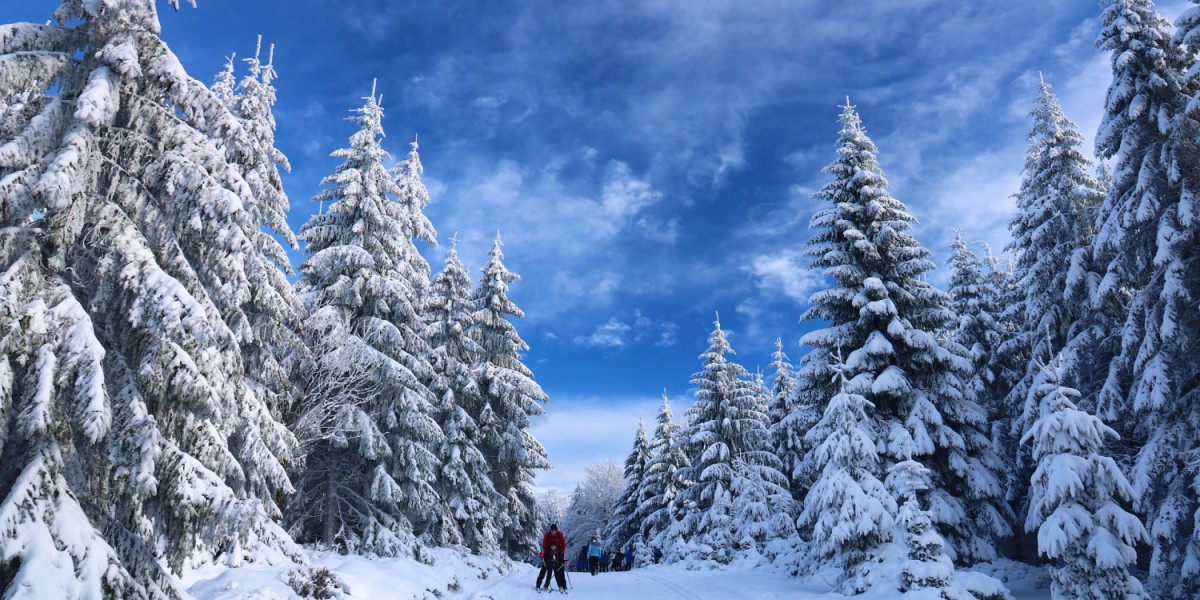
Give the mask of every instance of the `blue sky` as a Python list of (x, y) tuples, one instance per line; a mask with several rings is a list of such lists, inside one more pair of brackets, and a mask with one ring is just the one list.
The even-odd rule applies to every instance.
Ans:
[[(443, 242), (458, 233), (460, 254), (474, 269), (482, 265), (492, 235), (502, 230), (508, 266), (523, 276), (511, 296), (529, 315), (517, 326), (531, 346), (527, 361), (552, 400), (534, 428), (557, 468), (539, 476), (539, 485), (570, 490), (588, 463), (627, 455), (639, 416), (651, 426), (664, 388), (681, 416), (716, 311), (746, 368), (766, 367), (776, 336), (797, 360), (806, 298), (822, 280), (806, 270), (802, 254), (823, 166), (834, 159), (838, 106), (850, 96), (877, 145), (894, 193), (918, 216), (917, 238), (944, 260), (954, 228), (1002, 249), (1023, 160), (1029, 109), (1040, 69), (1091, 143), (1109, 78), (1107, 58), (1093, 50), (1100, 9), (1096, 0), (908, 0), (763, 0), (521, 1), (203, 0), (176, 13), (160, 2), (164, 35), (192, 76), (209, 82), (231, 52), (252, 53), (257, 34), (276, 45), (278, 143), (295, 168), (285, 180), (295, 230), (317, 209), (310, 200), (337, 162), (328, 156), (354, 131), (344, 118), (377, 79), (387, 113), (388, 148), (399, 157), (417, 133), (433, 202), (427, 211)], [(0, 22), (45, 20), (56, 4), (53, 0), (0, 2)], [(1178, 0), (1161, 9), (1173, 19), (1184, 5)], [(439, 269), (441, 248), (425, 253)]]

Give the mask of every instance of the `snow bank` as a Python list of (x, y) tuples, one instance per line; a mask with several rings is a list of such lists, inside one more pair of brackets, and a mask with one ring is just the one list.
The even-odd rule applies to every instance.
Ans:
[(425, 552), (434, 564), (429, 565), (410, 558), (369, 558), (308, 549), (310, 566), (286, 565), (280, 566), (252, 565), (236, 568), (208, 566), (184, 574), (184, 584), (197, 600), (292, 600), (300, 597), (288, 584), (289, 574), (297, 569), (330, 569), (343, 583), (343, 597), (364, 599), (381, 598), (400, 600), (454, 597), (488, 588), (506, 575), (523, 576), (531, 582), (537, 575), (531, 566), (506, 564), (452, 549), (435, 549)]

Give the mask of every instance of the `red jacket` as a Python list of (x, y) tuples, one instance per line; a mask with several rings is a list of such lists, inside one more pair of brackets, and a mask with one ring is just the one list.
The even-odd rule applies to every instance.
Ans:
[(566, 545), (565, 539), (560, 529), (556, 531), (548, 531), (543, 538), (542, 547), (543, 553), (548, 552), (549, 550), (549, 546), (552, 542), (556, 543), (560, 552), (564, 552)]

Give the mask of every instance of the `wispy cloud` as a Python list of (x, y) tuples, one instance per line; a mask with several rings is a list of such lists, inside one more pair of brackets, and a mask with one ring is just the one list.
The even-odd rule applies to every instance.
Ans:
[(595, 348), (618, 349), (633, 344), (649, 344), (660, 347), (672, 346), (676, 342), (677, 324), (670, 321), (654, 319), (647, 316), (640, 310), (635, 310), (629, 323), (613, 317), (599, 326), (589, 335), (575, 337), (574, 342), (578, 345)]
[(632, 330), (631, 326), (614, 318), (597, 327), (590, 336), (579, 336), (574, 339), (576, 343), (584, 346), (602, 348), (617, 348), (624, 347), (629, 341), (629, 335)]
[(759, 287), (768, 290), (781, 292), (790, 299), (802, 303), (807, 303), (809, 297), (825, 280), (821, 274), (808, 268), (808, 260), (800, 249), (789, 248), (776, 252), (754, 257), (750, 269), (757, 279)]

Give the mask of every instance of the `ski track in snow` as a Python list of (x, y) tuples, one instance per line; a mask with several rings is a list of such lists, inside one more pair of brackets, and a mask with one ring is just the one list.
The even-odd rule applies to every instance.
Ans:
[(558, 598), (573, 600), (599, 600), (652, 598), (656, 600), (749, 600), (822, 598), (828, 595), (816, 590), (805, 590), (797, 580), (769, 572), (749, 571), (745, 572), (689, 571), (677, 568), (649, 567), (626, 572), (604, 573), (593, 576), (587, 573), (570, 573), (569, 590), (565, 596), (556, 591), (538, 592), (533, 588), (537, 572), (520, 569), (489, 587), (466, 597), (470, 600), (551, 600)]

